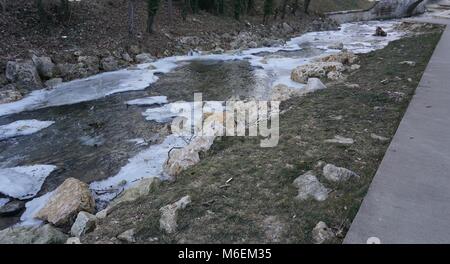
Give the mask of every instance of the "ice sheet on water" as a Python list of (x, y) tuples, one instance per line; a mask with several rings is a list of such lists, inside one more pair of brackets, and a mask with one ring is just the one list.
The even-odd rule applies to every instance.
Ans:
[(0, 192), (6, 195), (14, 198), (23, 199), (28, 199), (34, 197), (40, 190), (45, 180), (56, 167), (52, 165), (33, 165), (29, 166), (24, 166), (9, 168), (0, 169)]
[[(184, 147), (187, 143), (183, 138), (172, 135), (170, 135), (160, 144), (152, 145), (135, 156), (130, 159), (129, 160), (128, 164), (121, 168), (118, 174), (104, 180), (90, 183), (90, 187), (96, 194), (96, 200), (104, 201), (108, 201), (115, 197), (122, 188), (127, 188), (134, 182), (143, 178), (158, 177), (163, 177), (163, 165), (167, 158), (170, 150), (176, 147)], [(114, 191), (109, 191), (102, 193), (106, 190), (112, 190)]]
[(37, 132), (43, 129), (48, 127), (55, 123), (52, 121), (42, 121), (36, 120), (32, 119), (34, 120), (21, 120), (10, 123), (6, 125), (0, 126), (0, 140), (1, 140), (13, 137), (29, 135)]
[(6, 198), (0, 198), (0, 207), (1, 207), (10, 201), (10, 199)]
[(148, 97), (131, 100), (126, 102), (127, 105), (144, 105), (148, 106), (156, 104), (160, 105), (168, 103), (167, 97), (165, 96), (155, 96), (151, 97)]

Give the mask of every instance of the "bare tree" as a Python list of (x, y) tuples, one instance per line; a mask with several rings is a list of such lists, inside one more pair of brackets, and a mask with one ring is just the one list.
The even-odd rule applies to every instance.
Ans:
[(306, 14), (310, 14), (309, 13), (308, 9), (309, 11), (309, 5), (310, 7), (311, 0), (305, 0), (304, 7), (304, 11)]
[(299, 7), (299, 0), (294, 0), (294, 3), (292, 9), (292, 15), (295, 15)]
[(281, 13), (281, 18), (284, 19), (286, 14), (287, 4), (288, 4), (288, 0), (283, 0), (282, 5), (281, 11), (282, 15)]
[(6, 7), (7, 3), (6, 0), (0, 0), (0, 4), (2, 12), (5, 13), (6, 11)]
[(171, 22), (173, 18), (173, 1), (171, 0), (167, 0), (168, 6), (168, 15)]

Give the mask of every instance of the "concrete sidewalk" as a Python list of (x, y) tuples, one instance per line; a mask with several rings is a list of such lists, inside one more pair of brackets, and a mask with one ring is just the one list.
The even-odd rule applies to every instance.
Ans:
[[(448, 26), (437, 46), (421, 80), (414, 96), (384, 157), (372, 182), (367, 195), (345, 238), (344, 243), (367, 243), (369, 238), (376, 237), (369, 241), (379, 241), (383, 243), (450, 243), (450, 26)], [(422, 18), (415, 21), (443, 23), (449, 24), (450, 20), (437, 20), (430, 18)]]

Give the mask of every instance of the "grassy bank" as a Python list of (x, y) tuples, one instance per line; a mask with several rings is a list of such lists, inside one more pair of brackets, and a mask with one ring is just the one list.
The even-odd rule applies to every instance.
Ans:
[[(311, 243), (311, 231), (318, 221), (325, 221), (338, 235), (333, 243), (340, 243), (352, 221), (389, 144), (389, 140), (384, 142), (371, 137), (372, 133), (388, 138), (392, 138), (414, 92), (441, 33), (437, 27), (429, 33), (406, 38), (391, 43), (384, 49), (360, 56), (361, 68), (348, 77), (347, 83), (358, 84), (360, 88), (350, 88), (345, 83), (328, 84), (328, 88), (302, 97), (296, 97), (282, 103), (281, 108), (284, 113), (280, 118), (280, 140), (278, 146), (273, 148), (259, 148), (259, 138), (237, 137), (226, 137), (217, 139), (211, 150), (204, 154), (199, 164), (183, 172), (175, 182), (165, 182), (156, 188), (152, 194), (135, 202), (121, 205), (101, 222), (96, 230), (84, 238), (85, 242), (117, 243), (116, 236), (127, 229), (136, 228), (138, 243), (254, 243), (258, 242)], [(292, 184), (294, 179), (308, 170), (314, 170), (320, 181), (332, 191), (327, 200), (320, 202), (310, 200), (302, 202), (294, 199), (298, 191)], [(164, 234), (159, 228), (160, 208), (179, 199), (185, 195), (190, 195), (193, 203), (180, 212), (178, 219), (178, 232), (171, 235)], [(321, 161), (350, 169), (361, 175), (361, 179), (340, 183), (331, 183), (323, 177), (317, 164)], [(355, 144), (344, 146), (323, 142), (338, 135), (355, 139)], [(405, 60), (414, 61), (417, 65), (398, 64)], [(223, 188), (224, 182), (233, 177), (229, 187)]]

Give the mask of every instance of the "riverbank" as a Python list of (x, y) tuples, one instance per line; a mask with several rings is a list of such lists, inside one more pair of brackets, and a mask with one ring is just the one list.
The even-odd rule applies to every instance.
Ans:
[[(126, 202), (117, 206), (106, 218), (100, 219), (94, 232), (84, 237), (82, 242), (93, 243), (121, 243), (122, 232), (132, 230), (134, 242), (143, 243), (281, 243), (308, 243), (317, 242), (317, 235), (312, 235), (312, 231), (317, 224), (321, 235), (329, 239), (321, 242), (340, 243), (353, 219), (382, 158), (410, 100), (442, 31), (439, 26), (428, 26), (421, 34), (391, 42), (386, 48), (359, 56), (359, 69), (351, 73), (345, 82), (327, 83), (328, 89), (320, 90), (302, 97), (295, 97), (281, 103), (280, 140), (276, 148), (260, 148), (258, 138), (234, 137), (217, 138), (211, 149), (202, 155), (200, 163), (182, 172), (175, 182), (164, 182), (154, 186), (149, 194), (133, 202)], [(327, 190), (327, 199), (319, 201), (310, 198), (303, 201), (295, 199), (299, 192), (293, 181), (309, 171), (316, 176)], [(160, 229), (162, 208), (186, 196), (190, 197), (190, 203), (177, 214), (177, 231), (169, 234)], [(350, 170), (360, 176), (341, 182), (333, 182), (327, 175), (332, 165)], [(336, 136), (344, 137), (346, 144), (332, 143)], [(324, 228), (318, 221), (323, 221), (329, 228)]]
[[(51, 22), (46, 26), (40, 25), (34, 2), (22, 0), (9, 3), (6, 12), (0, 14), (0, 82), (0, 104), (18, 100), (35, 90), (45, 88), (52, 88), (62, 82), (86, 77), (103, 72), (126, 68), (132, 65), (174, 55), (185, 55), (190, 51), (211, 51), (219, 53), (231, 49), (244, 49), (265, 46), (280, 46), (288, 39), (306, 32), (336, 29), (338, 25), (317, 15), (308, 15), (299, 11), (296, 15), (289, 15), (284, 19), (271, 20), (267, 25), (261, 25), (262, 15), (244, 17), (239, 21), (227, 16), (217, 16), (204, 12), (189, 16), (185, 22), (181, 17), (179, 7), (175, 6), (176, 14), (172, 20), (168, 19), (165, 10), (161, 9), (156, 20), (155, 32), (151, 34), (145, 33), (145, 2), (138, 2), (136, 7), (138, 11), (136, 25), (137, 31), (135, 35), (130, 37), (127, 30), (126, 1), (115, 1), (110, 4), (100, 1), (88, 1), (74, 2), (70, 19), (62, 23)], [(19, 60), (20, 64), (15, 63), (7, 69), (7, 62), (15, 62)]]

